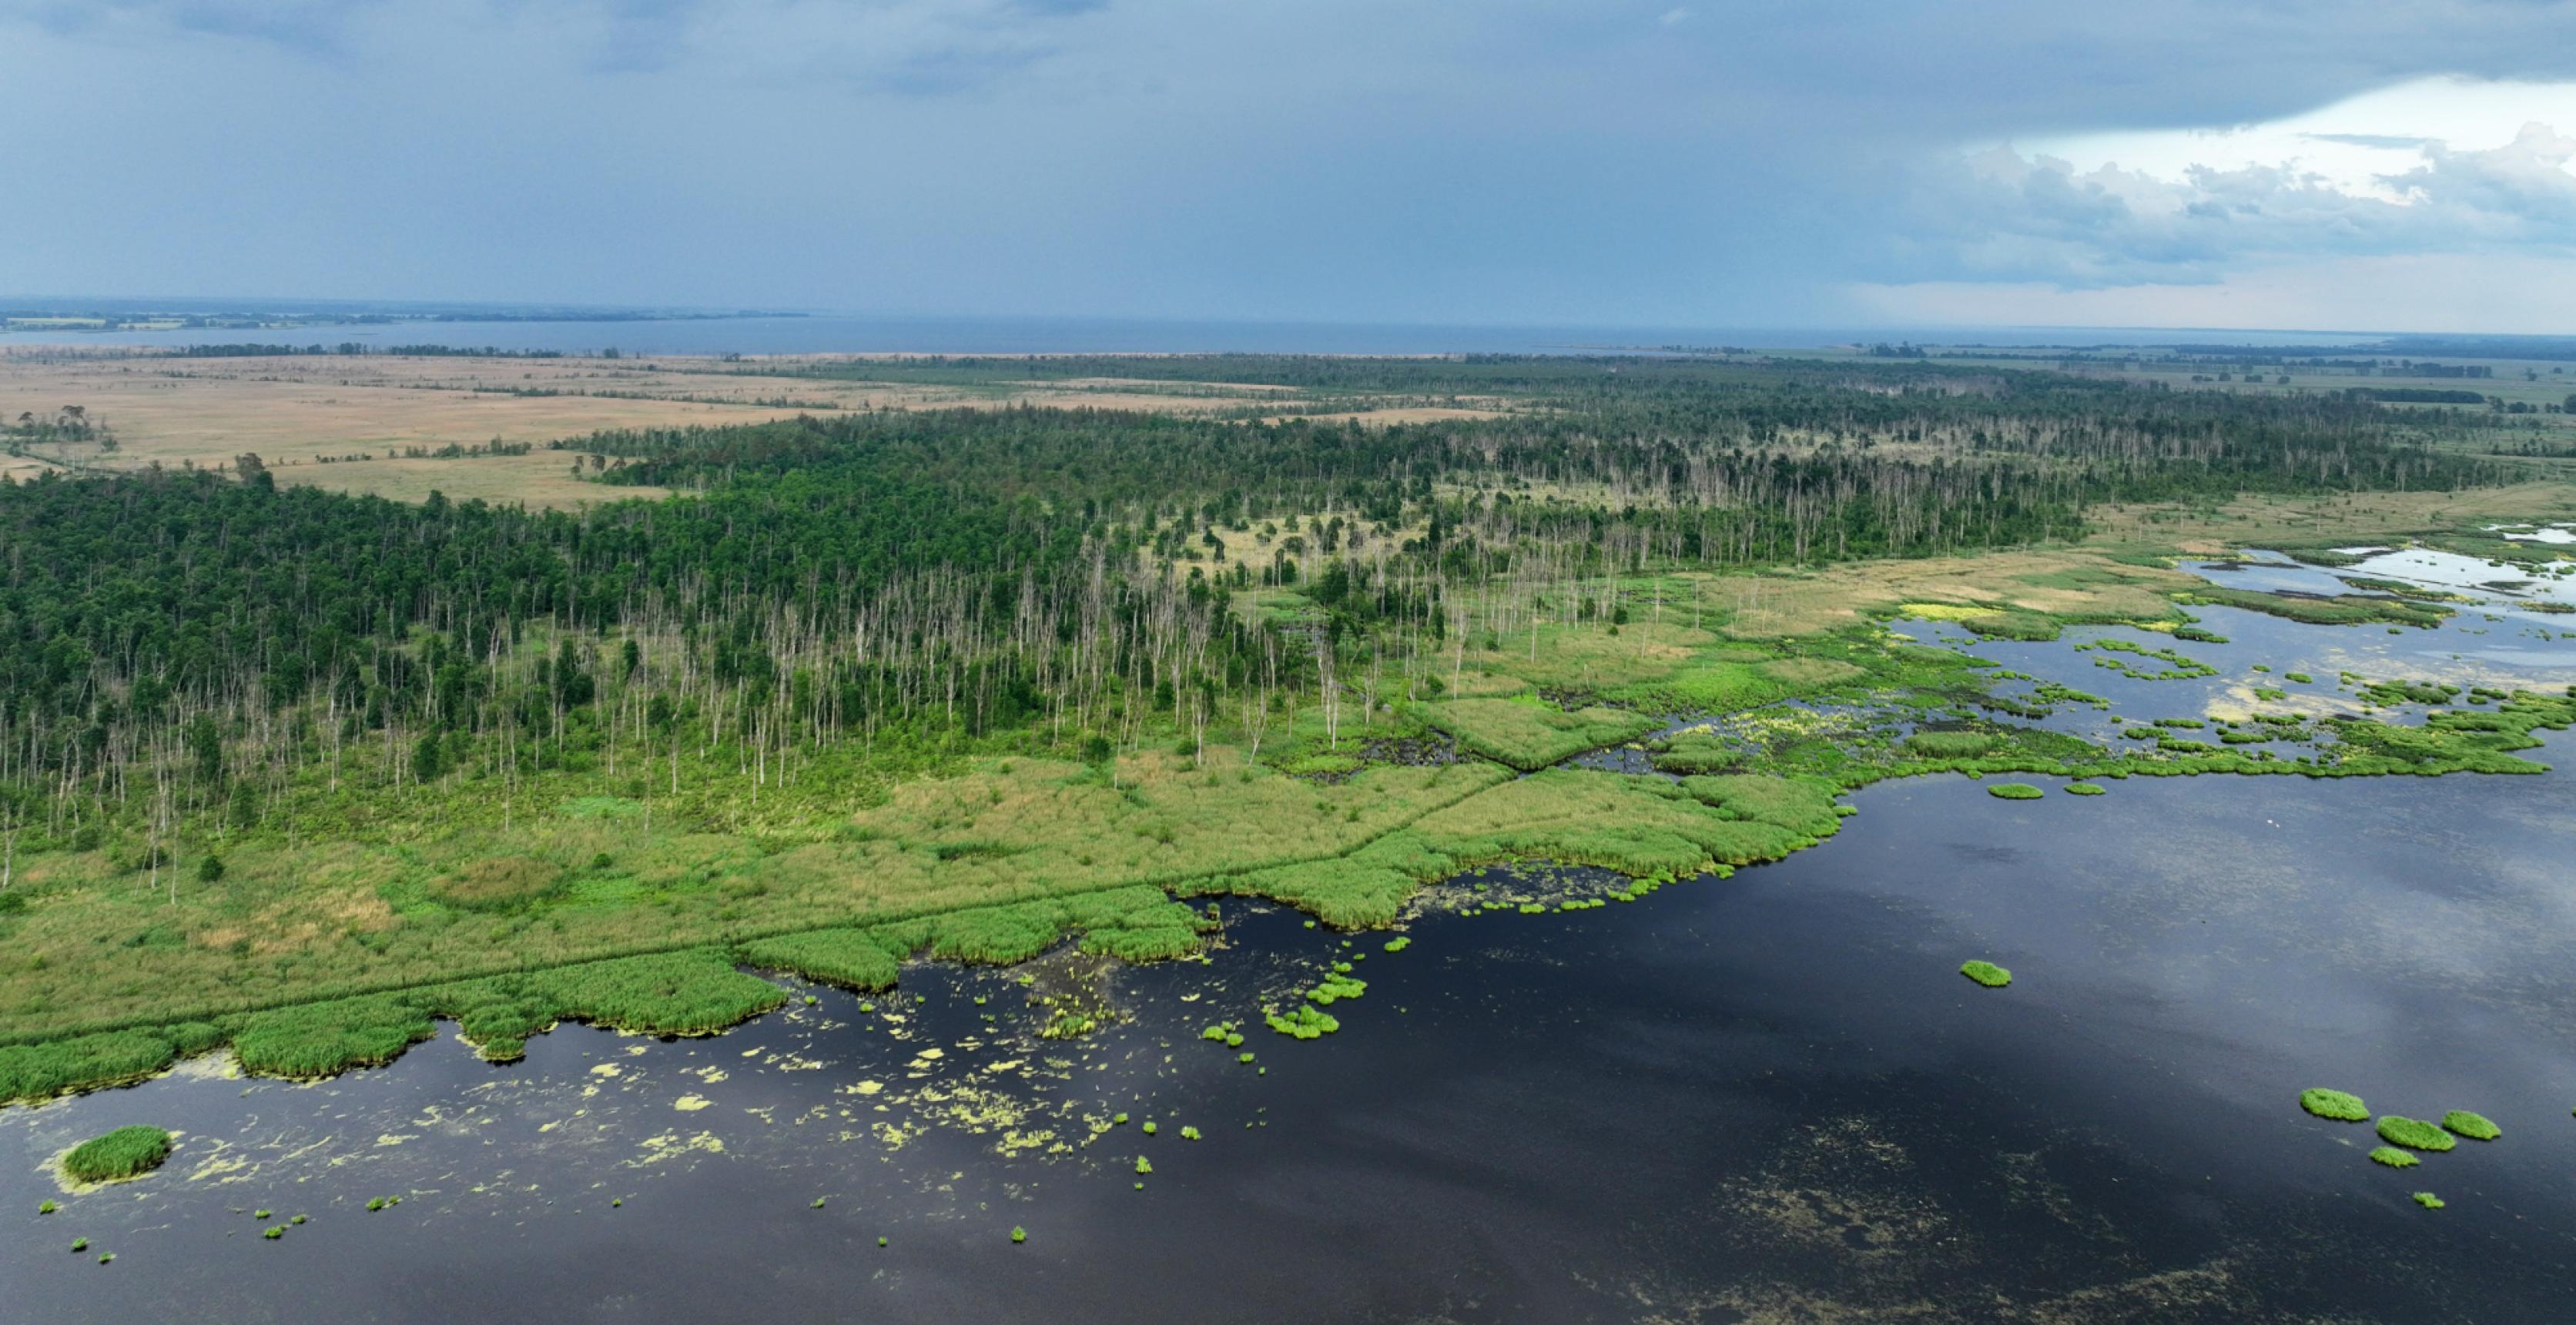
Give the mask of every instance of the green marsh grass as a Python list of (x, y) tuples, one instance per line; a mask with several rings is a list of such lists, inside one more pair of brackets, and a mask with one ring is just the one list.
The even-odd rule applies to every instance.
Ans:
[(1960, 973), (1981, 985), (1990, 988), (2000, 988), (2011, 984), (2012, 976), (2008, 969), (1981, 959), (1972, 959), (1963, 964)]
[(2368, 1157), (2373, 1161), (2382, 1165), (2394, 1168), (2412, 1167), (2420, 1163), (2418, 1157), (2409, 1151), (2390, 1146), (2381, 1146), (2370, 1151)]
[(2325, 1088), (2309, 1088), (2301, 1092), (2300, 1105), (2307, 1112), (2317, 1117), (2339, 1121), (2358, 1122), (2369, 1121), (2371, 1115), (2360, 1097), (2342, 1091)]
[(1027, 1239), (1027, 1233), (1023, 1227), (1015, 1226), (1011, 1231), (1010, 1235), (1011, 1241), (1015, 1244), (1025, 1243)]
[(2062, 789), (2065, 793), (2080, 796), (2100, 796), (2106, 794), (2106, 789), (2096, 783), (2082, 782), (2073, 782), (2065, 785)]
[(1988, 786), (1987, 790), (1991, 796), (2004, 799), (2025, 800), (2042, 798), (2045, 793), (2040, 787), (2022, 783), (2000, 783)]
[(2427, 1209), (2443, 1209), (2446, 1203), (2434, 1193), (2427, 1191), (2419, 1191), (2412, 1194), (2411, 1199), (2420, 1206)]
[(2501, 1135), (2500, 1128), (2490, 1120), (2474, 1112), (2456, 1110), (2445, 1113), (2440, 1124), (2445, 1130), (2465, 1138), (2482, 1141), (2492, 1141)]
[(2430, 1152), (2448, 1152), (2456, 1146), (2454, 1137), (2434, 1124), (2398, 1115), (2387, 1115), (2378, 1119), (2376, 1126), (2377, 1135), (2392, 1145)]
[(122, 1127), (79, 1145), (63, 1157), (62, 1171), (75, 1182), (95, 1183), (137, 1178), (159, 1167), (172, 1151), (172, 1136), (165, 1130), (147, 1126)]

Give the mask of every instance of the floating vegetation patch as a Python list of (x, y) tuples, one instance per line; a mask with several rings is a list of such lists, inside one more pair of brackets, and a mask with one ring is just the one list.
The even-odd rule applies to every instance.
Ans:
[(2377, 1135), (2393, 1145), (2430, 1152), (2448, 1152), (2457, 1144), (2453, 1136), (2432, 1123), (2396, 1115), (2387, 1115), (2378, 1119), (2376, 1126)]
[(159, 1167), (172, 1151), (172, 1135), (163, 1129), (146, 1126), (129, 1126), (112, 1131), (75, 1147), (62, 1158), (63, 1172), (75, 1182), (86, 1184), (124, 1180), (139, 1177)]
[(2353, 595), (2336, 596), (2296, 595), (2206, 586), (2174, 594), (2174, 601), (2184, 604), (2209, 604), (2233, 607), (2318, 625), (2348, 625), (2382, 623), (2434, 627), (2453, 614), (2450, 609), (2413, 604), (2393, 597)]
[(2065, 793), (2080, 796), (2100, 796), (2106, 794), (2106, 789), (2098, 784), (2086, 782), (2074, 782), (2065, 785), (2062, 789)]
[(2102, 657), (2094, 659), (2095, 665), (2107, 668), (2132, 679), (2154, 681), (2192, 679), (2218, 675), (2218, 669), (2169, 649), (2151, 647), (2123, 639), (2112, 638), (2074, 646), (2077, 651), (2101, 651), (2152, 660), (2164, 664), (2161, 668), (2152, 670), (2121, 657)]
[(1395, 953), (1405, 951), (1410, 945), (1411, 941), (1408, 936), (1399, 936), (1388, 941), (1384, 946), (1383, 950), (1388, 953)]
[(2325, 1088), (2309, 1088), (2301, 1092), (2300, 1105), (2307, 1112), (2318, 1117), (2337, 1121), (2360, 1122), (2369, 1120), (2370, 1114), (2361, 1098), (2346, 1092)]
[(1340, 1025), (1337, 1019), (1310, 1004), (1299, 1004), (1289, 1014), (1265, 1013), (1265, 1022), (1274, 1031), (1302, 1040), (1310, 1040), (1338, 1031)]
[(2501, 1136), (2500, 1128), (2490, 1120), (2476, 1113), (2462, 1110), (2456, 1110), (2445, 1113), (2440, 1124), (2445, 1130), (2465, 1138), (2482, 1141), (2491, 1141)]
[(1963, 975), (1981, 985), (1990, 988), (2000, 988), (2010, 985), (2013, 976), (2009, 970), (1991, 962), (1980, 959), (1973, 959), (1964, 963), (1960, 970)]
[(2027, 800), (2043, 798), (2044, 794), (2042, 789), (2033, 785), (2021, 783), (2000, 783), (1991, 785), (1987, 789), (1990, 795), (1997, 798), (2016, 800)]
[(2443, 1209), (2446, 1203), (2434, 1193), (2427, 1191), (2419, 1191), (2412, 1194), (2412, 1200), (2420, 1206), (2427, 1209)]
[(2374, 1162), (2393, 1168), (2403, 1168), (2415, 1166), (2420, 1163), (2418, 1157), (2408, 1151), (2389, 1146), (2381, 1146), (2370, 1151), (2368, 1157)]

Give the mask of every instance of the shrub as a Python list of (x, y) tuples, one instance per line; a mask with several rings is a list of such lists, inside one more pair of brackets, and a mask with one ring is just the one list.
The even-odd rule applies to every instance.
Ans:
[(2345, 1092), (2324, 1088), (2311, 1088), (2301, 1092), (2300, 1106), (2311, 1115), (2331, 1120), (2355, 1122), (2368, 1121), (2371, 1116), (2359, 1097)]
[(129, 1179), (143, 1175), (162, 1165), (171, 1151), (171, 1136), (166, 1130), (145, 1126), (128, 1126), (90, 1140), (71, 1150), (61, 1163), (65, 1174), (77, 1182), (90, 1183)]

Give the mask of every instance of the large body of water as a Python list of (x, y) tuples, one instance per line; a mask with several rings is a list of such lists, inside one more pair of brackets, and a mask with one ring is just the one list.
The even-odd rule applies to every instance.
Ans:
[(443, 322), (237, 330), (130, 331), (81, 335), (57, 330), (0, 332), (0, 345), (165, 346), (208, 344), (419, 345), (590, 353), (613, 347), (624, 353), (695, 355), (845, 353), (1021, 354), (1059, 353), (1562, 354), (1679, 346), (1793, 350), (1932, 337), (1992, 345), (2141, 344), (2221, 337), (2232, 343), (2344, 343), (2361, 337), (2312, 333), (2218, 332), (2045, 328), (1989, 328), (1947, 333), (1859, 328), (1702, 328), (1522, 327), (1082, 318), (923, 318), (825, 315), (672, 320)]
[[(449, 1034), (385, 1068), (309, 1085), (235, 1078), (215, 1059), (143, 1085), (0, 1114), (0, 1314), (12, 1320), (782, 1320), (2559, 1321), (2576, 1291), (2576, 777), (2127, 779), (2100, 797), (2005, 801), (1956, 776), (1863, 790), (1839, 837), (1785, 861), (1583, 912), (1468, 916), (1434, 904), (1407, 923), (1405, 952), (1237, 903), (1211, 957), (1104, 975), (1130, 1019), (1079, 1043), (1042, 1041), (1021, 972), (918, 966), (875, 1004), (830, 989), (718, 1038), (664, 1042), (569, 1026), (531, 1041), (525, 1063), (488, 1066)], [(2323, 712), (2337, 671), (2553, 687), (2576, 681), (2576, 640), (2504, 603), (2432, 631), (2313, 628), (2216, 608), (2202, 613), (2228, 645), (2181, 644), (2220, 677), (2156, 682), (2113, 675), (2065, 643), (1978, 644), (1981, 655), (2104, 695), (2133, 720), (2222, 710), (2299, 669)], [(2309, 1085), (2356, 1091), (2379, 1113), (2483, 1112), (2505, 1132), (2400, 1173), (2368, 1162), (2369, 1128), (2309, 1118), (2295, 1101)], [(171, 1165), (141, 1182), (64, 1196), (49, 1162), (74, 1141), (132, 1122), (183, 1133)], [(1255, 1008), (1340, 959), (1369, 982), (1333, 1036), (1301, 1044), (1259, 1028)], [(1251, 1065), (1198, 1033), (1218, 1020), (1250, 1021)], [(1969, 956), (2011, 967), (2010, 989), (1983, 991), (1956, 974)], [(250, 1211), (310, 1218), (272, 1243)], [(2322, 571), (2277, 567), (2231, 573), (2314, 585)], [(2576, 733), (2530, 756), (2566, 765)]]

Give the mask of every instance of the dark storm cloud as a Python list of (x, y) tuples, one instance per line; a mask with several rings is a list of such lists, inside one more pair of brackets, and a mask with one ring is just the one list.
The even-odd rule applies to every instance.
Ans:
[[(1425, 320), (1778, 321), (1834, 315), (1837, 287), (1855, 281), (2210, 282), (2283, 255), (2536, 251), (2568, 244), (2568, 200), (2548, 172), (2568, 123), (2515, 143), (2410, 144), (2421, 164), (2389, 177), (2414, 206), (2340, 192), (2284, 166), (2198, 172), (2178, 181), (1966, 150), (1968, 145), (2076, 132), (2254, 124), (2425, 75), (2576, 80), (2576, 6), (2491, 0), (2373, 7), (2294, 1), (2099, 7), (2007, 0), (1901, 5), (1840, 0), (1449, 0), (467, 0), (110, 0), (86, 5), (0, 0), (0, 115), (0, 168), (67, 183), (92, 202), (81, 217), (21, 212), (0, 244), (0, 289), (197, 290)], [(189, 233), (150, 223), (174, 196), (188, 201)]]

